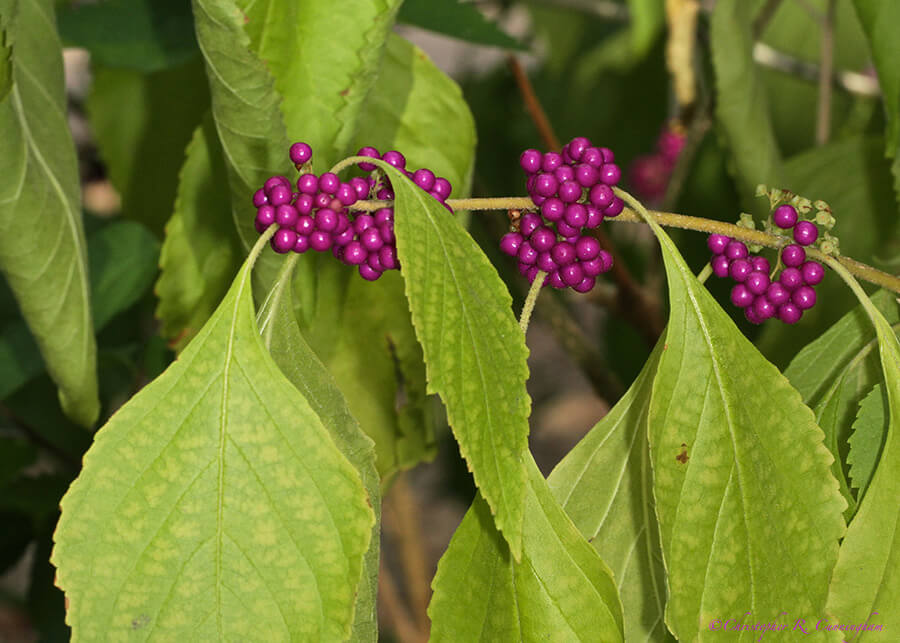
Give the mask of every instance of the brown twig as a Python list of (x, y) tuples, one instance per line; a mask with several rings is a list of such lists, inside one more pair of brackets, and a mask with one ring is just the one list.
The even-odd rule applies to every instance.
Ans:
[(752, 25), (752, 31), (754, 40), (759, 39), (772, 18), (784, 0), (768, 0), (764, 6), (759, 11)]
[(836, 5), (836, 0), (828, 0), (822, 24), (821, 39), (821, 48), (818, 87), (816, 133), (816, 141), (818, 145), (823, 145), (828, 142), (830, 135), (832, 96), (833, 86), (832, 82), (834, 61), (834, 28)]
[(529, 114), (537, 129), (540, 137), (545, 147), (550, 150), (559, 151), (562, 147), (555, 133), (524, 69), (516, 56), (508, 55), (507, 60)]

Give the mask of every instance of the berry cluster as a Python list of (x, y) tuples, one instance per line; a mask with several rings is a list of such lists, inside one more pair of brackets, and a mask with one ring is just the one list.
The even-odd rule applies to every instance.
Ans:
[(677, 160), (685, 144), (686, 136), (684, 128), (678, 120), (672, 120), (665, 125), (657, 140), (655, 154), (641, 156), (634, 160), (629, 170), (628, 180), (634, 191), (647, 201), (654, 203), (660, 202), (665, 195), (666, 190)]
[(709, 237), (708, 246), (713, 255), (711, 262), (713, 273), (720, 278), (731, 277), (736, 283), (731, 292), (730, 299), (735, 306), (744, 309), (745, 315), (750, 322), (757, 324), (776, 316), (785, 324), (793, 324), (800, 320), (804, 311), (813, 307), (816, 302), (815, 286), (821, 282), (824, 276), (824, 268), (820, 263), (806, 259), (805, 246), (811, 245), (818, 237), (818, 228), (811, 221), (799, 221), (798, 213), (792, 205), (782, 204), (775, 209), (772, 219), (777, 228), (791, 230), (794, 242), (783, 247), (775, 271), (771, 273), (769, 261), (762, 256), (750, 256), (746, 244), (723, 235), (714, 234)]
[(585, 232), (598, 227), (605, 217), (615, 217), (623, 210), (624, 202), (612, 192), (622, 175), (611, 150), (592, 146), (587, 138), (577, 137), (565, 145), (561, 153), (549, 152), (543, 154), (534, 149), (525, 150), (520, 157), (520, 166), (528, 174), (527, 187), (530, 197), (540, 211), (527, 213), (513, 223), (513, 230), (501, 238), (500, 247), (504, 253), (517, 258), (520, 273), (533, 282), (539, 271), (547, 273), (544, 284), (560, 289), (571, 287), (578, 292), (588, 292), (594, 287), (597, 275), (611, 270), (613, 257), (602, 248), (597, 240)]
[[(369, 174), (364, 177), (355, 177), (345, 182), (332, 172), (326, 172), (318, 176), (308, 171), (313, 149), (307, 144), (299, 141), (291, 146), (289, 156), (300, 174), (294, 186), (283, 176), (272, 176), (252, 197), (257, 210), (255, 225), (260, 234), (272, 225), (279, 227), (270, 241), (273, 248), (278, 253), (315, 251), (324, 252), (331, 250), (335, 257), (347, 265), (356, 266), (363, 279), (374, 281), (386, 270), (399, 269), (393, 223), (394, 207), (381, 208), (372, 213), (354, 210), (352, 206), (359, 201), (371, 198), (393, 201), (394, 193), (390, 182), (373, 163), (359, 163), (358, 167)], [(401, 170), (419, 186), (444, 204), (452, 189), (450, 182), (427, 169), (407, 170), (404, 155), (391, 149), (382, 156), (374, 147), (363, 147), (357, 155), (380, 159)]]

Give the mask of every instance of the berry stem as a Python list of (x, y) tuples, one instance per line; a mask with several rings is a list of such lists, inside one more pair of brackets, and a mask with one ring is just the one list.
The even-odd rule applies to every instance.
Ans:
[(535, 277), (527, 296), (520, 317), (519, 325), (523, 332), (523, 336), (526, 335), (532, 313), (534, 309), (537, 298), (543, 286), (547, 273), (539, 271)]

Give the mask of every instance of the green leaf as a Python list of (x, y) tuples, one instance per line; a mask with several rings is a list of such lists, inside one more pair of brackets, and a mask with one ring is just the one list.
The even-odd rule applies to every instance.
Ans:
[[(375, 517), (369, 547), (363, 562), (362, 579), (356, 599), (351, 641), (377, 641), (376, 602), (380, 549), (380, 495), (381, 481), (376, 467), (374, 443), (362, 430), (350, 410), (340, 388), (303, 337), (293, 312), (291, 280), (292, 270), (288, 265), (275, 283), (258, 315), (258, 320), (264, 343), (285, 376), (305, 397), (343, 454), (357, 470), (366, 489)], [(286, 263), (296, 259), (292, 256)]]
[(93, 81), (86, 105), (93, 133), (111, 180), (122, 198), (122, 214), (145, 224), (161, 237), (164, 225), (172, 213), (175, 200), (179, 168), (184, 157), (185, 150), (197, 125), (209, 108), (209, 92), (202, 63), (197, 57), (187, 63), (150, 73), (92, 65)]
[(526, 47), (503, 31), (493, 22), (488, 20), (475, 5), (455, 0), (405, 0), (397, 16), (397, 21), (476, 44), (522, 51), (528, 51)]
[(67, 414), (84, 426), (91, 426), (99, 412), (96, 369), (96, 351), (90, 307), (85, 240), (81, 219), (77, 159), (67, 122), (61, 51), (53, 20), (53, 3), (49, 0), (1, 0), (0, 13), (9, 16), (8, 32), (18, 51), (13, 64), (14, 86), (0, 105), (0, 139), (4, 140), (0, 165), (0, 266), (41, 349), (50, 373), (59, 388), (60, 400)]
[(206, 322), (221, 300), (239, 266), (243, 250), (237, 231), (229, 214), (231, 207), (228, 195), (221, 187), (228, 181), (224, 157), (211, 115), (207, 115), (196, 130), (187, 150), (181, 171), (174, 213), (168, 223), (160, 257), (161, 272), (155, 288), (159, 300), (155, 316), (162, 322), (161, 333), (178, 349), (183, 348)]
[(362, 559), (369, 546), (374, 516), (357, 469), (343, 456), (306, 397), (285, 378), (263, 344), (255, 319), (250, 284), (252, 253), (217, 311), (175, 363), (122, 407), (100, 431), (84, 460), (84, 468), (63, 500), (52, 559), (69, 600), (68, 619), (75, 636), (87, 639), (126, 636), (139, 629), (143, 638), (190, 640), (261, 639), (344, 640), (349, 634)]
[(888, 130), (886, 138), (886, 154), (892, 158), (898, 156), (900, 151), (900, 44), (897, 40), (895, 26), (900, 23), (900, 6), (893, 0), (852, 0), (858, 16), (869, 41), (882, 92), (888, 124)]
[(446, 406), (449, 423), (476, 482), (516, 560), (521, 554), (526, 475), (522, 459), (527, 452), (528, 418), (531, 402), (525, 387), (528, 372), (525, 339), (511, 311), (512, 300), (499, 275), (473, 239), (443, 205), (415, 185), (397, 169), (379, 160), (395, 191), (395, 226), (398, 254), (415, 332), (424, 352), (429, 393), (438, 393)]
[(156, 71), (181, 64), (198, 52), (194, 33), (189, 1), (185, 0), (105, 0), (98, 3), (67, 4), (59, 13), (59, 30), (67, 45), (86, 48), (91, 53), (92, 61), (104, 66), (124, 68), (145, 72)]
[(665, 27), (665, 5), (663, 0), (628, 0), (629, 14), (631, 19), (630, 26), (631, 47), (637, 60), (643, 58), (653, 46)]
[[(246, 22), (243, 26), (250, 38), (254, 50), (274, 79), (274, 86), (284, 99), (280, 109), (291, 140), (303, 140), (311, 145), (314, 152), (313, 161), (320, 173), (345, 156), (357, 129), (364, 102), (378, 77), (379, 62), (401, 0), (342, 0), (339, 12), (331, 0), (310, 0), (300, 3), (287, 0), (240, 0), (239, 5), (246, 13)], [(284, 147), (281, 152), (286, 160), (288, 149)]]
[(371, 145), (383, 152), (389, 149), (401, 150), (406, 157), (408, 167), (426, 167), (449, 180), (453, 186), (453, 198), (462, 198), (469, 194), (475, 158), (476, 134), (474, 119), (458, 85), (432, 62), (422, 50), (399, 36), (391, 35), (387, 41), (377, 83), (365, 103), (365, 118), (361, 120), (356, 138), (352, 147), (354, 151), (365, 145)]
[[(817, 422), (825, 434), (825, 443), (835, 459), (832, 470), (848, 503), (845, 517), (850, 518), (856, 510), (856, 498), (850, 491), (843, 462), (847, 452), (846, 445), (857, 410), (864, 397), (882, 377), (875, 351), (875, 333), (862, 307), (856, 307), (813, 342), (802, 349), (783, 373), (801, 394), (804, 402), (815, 411)], [(900, 323), (900, 313), (893, 295), (885, 291), (878, 291), (872, 298), (873, 304), (895, 324)]]
[(853, 487), (858, 490), (859, 497), (862, 498), (874, 472), (877, 463), (886, 429), (886, 421), (889, 414), (886, 394), (883, 386), (879, 384), (875, 386), (859, 405), (859, 411), (853, 424), (853, 432), (849, 439), (849, 450), (847, 456), (850, 480)]
[(711, 17), (711, 36), (712, 58), (716, 81), (716, 117), (722, 135), (730, 151), (735, 173), (744, 198), (753, 196), (756, 184), (781, 185), (782, 170), (780, 153), (774, 135), (765, 90), (752, 57), (753, 38), (752, 33), (754, 3), (743, 0), (720, 0), (716, 4)]
[[(205, 62), (210, 85), (213, 118), (223, 152), (230, 190), (231, 208), (234, 222), (245, 248), (250, 249), (258, 236), (253, 224), (255, 213), (251, 197), (268, 177), (281, 173), (288, 164), (288, 139), (279, 107), (281, 98), (265, 65), (251, 50), (251, 42), (244, 30), (245, 17), (233, 0), (192, 0), (198, 40)], [(260, 266), (264, 271), (274, 265), (271, 258), (263, 258)], [(288, 16), (279, 15), (278, 20), (288, 21)]]
[[(754, 618), (766, 623), (782, 614), (821, 614), (844, 523), (841, 514), (846, 505), (830, 470), (833, 458), (822, 443), (823, 435), (810, 411), (780, 372), (762, 357), (690, 271), (669, 236), (650, 219), (661, 246), (668, 276), (670, 313), (665, 343), (653, 388), (649, 416), (650, 449), (655, 500), (668, 583), (667, 625), (679, 640), (717, 639), (706, 626), (710, 620), (752, 609)], [(737, 640), (756, 640), (757, 634), (744, 631)]]
[[(885, 633), (900, 630), (900, 617), (895, 606), (900, 603), (900, 531), (900, 505), (896, 502), (900, 494), (900, 454), (897, 450), (897, 426), (900, 421), (900, 347), (894, 330), (851, 277), (845, 275), (865, 308), (876, 330), (889, 408), (889, 425), (875, 472), (843, 540), (832, 577), (826, 611), (844, 623), (864, 623), (870, 620), (882, 626)], [(855, 641), (875, 641), (884, 638), (882, 632), (861, 631)]]
[(505, 541), (495, 527), (488, 505), (479, 493), (457, 530), (439, 564), (433, 583), (434, 594), (428, 610), (432, 623), (432, 641), (601, 641), (608, 643), (623, 641), (622, 611), (611, 572), (581, 535), (556, 502), (531, 457), (527, 454), (528, 479), (521, 562), (515, 562)]
[[(90, 235), (87, 239), (92, 312), (95, 332), (102, 330), (113, 317), (129, 308), (146, 292), (156, 274), (159, 245), (155, 238), (142, 226), (134, 222), (118, 221), (102, 227)], [(23, 321), (17, 319), (4, 327), (0, 333), (0, 361), (5, 367), (0, 373), (0, 398), (4, 398), (45, 369), (37, 344)]]
[(550, 488), (561, 507), (612, 571), (624, 609), (624, 632), (626, 641), (672, 641), (663, 619), (666, 601), (665, 572), (652, 496), (652, 476), (647, 438), (647, 416), (653, 383), (664, 340), (661, 339), (641, 373), (628, 391), (607, 414), (563, 459), (547, 479)]

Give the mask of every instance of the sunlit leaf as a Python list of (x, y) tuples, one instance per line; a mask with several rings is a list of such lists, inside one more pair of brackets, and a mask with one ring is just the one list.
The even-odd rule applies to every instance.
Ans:
[(213, 316), (176, 362), (123, 406), (97, 434), (80, 475), (65, 496), (52, 560), (58, 569), (58, 582), (69, 598), (68, 620), (76, 637), (87, 639), (127, 636), (140, 629), (140, 637), (185, 640), (266, 639), (344, 640), (349, 634), (363, 557), (368, 548), (375, 516), (358, 472), (341, 452), (307, 398), (288, 381), (268, 353), (257, 328), (250, 285), (251, 255)]
[(505, 540), (496, 529), (488, 506), (479, 493), (439, 563), (433, 583), (434, 593), (428, 612), (432, 622), (432, 641), (601, 641), (608, 643), (623, 641), (622, 611), (611, 572), (558, 505), (529, 453), (527, 457), (528, 478), (521, 562), (514, 561)]
[(647, 416), (653, 383), (664, 339), (662, 339), (632, 386), (613, 408), (563, 459), (547, 479), (551, 491), (566, 513), (612, 571), (623, 604), (625, 641), (672, 641), (664, 622), (666, 598), (665, 574), (652, 495), (652, 475), (647, 438)]
[[(813, 415), (781, 373), (761, 356), (691, 272), (668, 235), (651, 220), (662, 249), (668, 278), (670, 310), (666, 339), (653, 388), (649, 416), (649, 431), (654, 494), (666, 569), (669, 598), (666, 609), (666, 624), (680, 640), (713, 640), (721, 636), (706, 626), (711, 620), (752, 610), (754, 618), (766, 623), (782, 614), (821, 614), (844, 525), (841, 514), (846, 506), (830, 469), (833, 460)], [(759, 635), (745, 630), (735, 640), (755, 640)]]
[(877, 464), (886, 428), (886, 421), (889, 415), (886, 394), (882, 385), (876, 385), (859, 405), (859, 411), (853, 424), (853, 432), (848, 439), (849, 447), (847, 455), (847, 462), (849, 466), (849, 477), (852, 487), (857, 489), (860, 498), (863, 496)]
[(390, 178), (395, 194), (395, 229), (399, 259), (416, 334), (424, 353), (429, 392), (438, 393), (444, 402), (451, 427), (478, 486), (516, 559), (520, 555), (526, 474), (522, 459), (527, 452), (528, 418), (531, 403), (525, 385), (528, 374), (524, 337), (511, 311), (512, 299), (495, 269), (460, 223), (436, 200), (387, 163), (377, 162)]
[(876, 623), (882, 626), (882, 631), (860, 631), (854, 641), (875, 641), (884, 639), (884, 633), (900, 629), (900, 616), (895, 608), (900, 601), (900, 531), (897, 526), (900, 519), (900, 455), (897, 451), (897, 426), (900, 421), (900, 344), (891, 325), (868, 299), (855, 282), (853, 287), (876, 329), (890, 418), (878, 463), (864, 496), (842, 542), (828, 597), (827, 611), (844, 623)]
[(528, 51), (525, 47), (495, 24), (487, 19), (475, 5), (457, 0), (404, 0), (397, 17), (398, 22), (407, 24), (446, 35), (475, 44), (524, 51)]
[(91, 318), (85, 239), (81, 218), (77, 158), (66, 118), (61, 47), (54, 27), (53, 4), (50, 0), (1, 0), (0, 14), (13, 17), (7, 26), (7, 37), (16, 49), (13, 67), (14, 83), (8, 95), (0, 102), (0, 138), (3, 142), (3, 152), (0, 156), (0, 267), (17, 298), (24, 317), (37, 340), (48, 369), (59, 388), (60, 401), (67, 413), (80, 424), (91, 425), (99, 413), (96, 368), (96, 349)]

